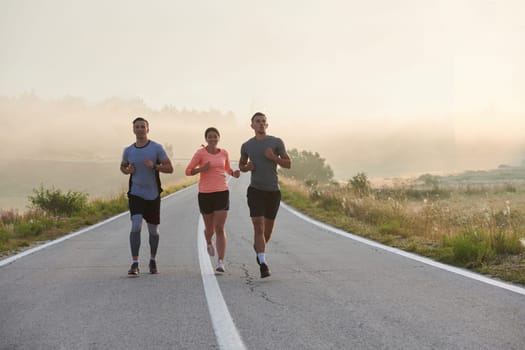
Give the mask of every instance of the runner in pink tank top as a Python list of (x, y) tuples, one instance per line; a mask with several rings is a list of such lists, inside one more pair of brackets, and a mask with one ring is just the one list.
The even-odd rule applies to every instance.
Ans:
[(215, 256), (215, 248), (212, 238), (216, 233), (216, 239), (218, 258), (216, 272), (225, 272), (224, 261), (226, 246), (226, 233), (224, 228), (229, 208), (229, 189), (226, 180), (226, 174), (237, 178), (241, 175), (239, 170), (234, 171), (231, 167), (228, 152), (225, 150), (217, 147), (220, 137), (219, 131), (215, 127), (211, 127), (205, 130), (205, 138), (208, 145), (196, 151), (194, 155), (186, 168), (185, 172), (187, 176), (192, 176), (200, 173), (198, 200), (200, 212), (202, 213), (205, 226), (204, 234), (206, 239), (208, 252), (210, 256)]

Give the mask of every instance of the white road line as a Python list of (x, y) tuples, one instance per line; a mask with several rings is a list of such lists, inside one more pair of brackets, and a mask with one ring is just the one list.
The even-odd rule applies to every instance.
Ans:
[(375, 248), (381, 249), (407, 258), (453, 273), (481, 282), (517, 293), (525, 296), (525, 288), (524, 288), (480, 275), (466, 270), (441, 263), (435, 261), (424, 257), (395, 248), (383, 245), (379, 243), (347, 232), (333, 227), (324, 223), (315, 220), (297, 211), (284, 203), (280, 203), (283, 207), (293, 214), (306, 221), (321, 228), (341, 236), (366, 244)]
[(209, 257), (206, 250), (206, 244), (203, 232), (205, 227), (201, 216), (198, 225), (197, 234), (198, 240), (197, 245), (199, 261), (203, 283), (209, 311), (213, 327), (217, 340), (220, 349), (225, 350), (242, 350), (246, 349), (227, 307), (219, 286)]
[[(90, 231), (114, 220), (130, 213), (126, 211), (122, 213), (107, 219), (103, 221), (93, 225), (67, 235), (61, 237), (57, 239), (24, 251), (15, 255), (11, 256), (0, 261), (0, 267), (7, 265), (21, 258), (39, 251), (59, 243)], [(163, 198), (163, 200), (165, 199), (183, 192), (192, 187), (190, 186), (188, 187), (173, 193)]]

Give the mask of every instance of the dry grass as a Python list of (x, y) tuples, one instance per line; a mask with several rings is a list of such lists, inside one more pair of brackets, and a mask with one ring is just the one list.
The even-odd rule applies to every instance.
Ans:
[(519, 239), (525, 237), (525, 185), (494, 184), (490, 185), (452, 185), (427, 187), (414, 181), (405, 180), (382, 187), (374, 187), (367, 196), (359, 196), (349, 187), (343, 184), (332, 184), (320, 186), (309, 186), (293, 180), (282, 178), (283, 197), (286, 202), (309, 215), (338, 227), (378, 241), (455, 265), (465, 267), (513, 281), (525, 284), (525, 249)]

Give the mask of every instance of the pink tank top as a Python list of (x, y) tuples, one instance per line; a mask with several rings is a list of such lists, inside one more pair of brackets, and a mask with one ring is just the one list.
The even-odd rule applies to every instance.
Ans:
[(219, 149), (219, 153), (213, 154), (209, 153), (204, 147), (196, 151), (196, 152), (187, 167), (184, 173), (188, 176), (191, 176), (191, 170), (197, 166), (202, 167), (205, 163), (209, 161), (210, 165), (209, 169), (203, 172), (199, 173), (200, 177), (199, 184), (198, 183), (199, 192), (204, 193), (218, 192), (228, 190), (228, 187), (226, 181), (226, 173), (231, 174), (232, 170), (230, 166), (229, 156), (227, 151), (223, 149)]

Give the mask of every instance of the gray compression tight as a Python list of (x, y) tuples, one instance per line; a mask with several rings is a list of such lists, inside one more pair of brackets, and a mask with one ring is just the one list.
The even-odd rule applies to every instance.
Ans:
[[(141, 230), (143, 217), (139, 214), (131, 216), (132, 226), (130, 236), (130, 241), (131, 253), (133, 257), (138, 256), (141, 242)], [(158, 246), (159, 242), (159, 236), (158, 225), (148, 223), (149, 238), (149, 242), (150, 246), (151, 256), (156, 256)]]

